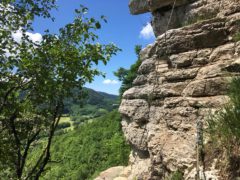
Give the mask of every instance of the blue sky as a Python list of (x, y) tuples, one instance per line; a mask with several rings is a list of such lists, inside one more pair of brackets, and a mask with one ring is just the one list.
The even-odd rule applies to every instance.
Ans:
[(145, 46), (155, 40), (150, 31), (151, 27), (147, 24), (150, 20), (151, 16), (148, 14), (134, 16), (129, 13), (128, 4), (128, 0), (62, 0), (58, 0), (57, 3), (58, 7), (59, 7), (57, 11), (53, 11), (52, 15), (56, 18), (54, 23), (49, 20), (37, 19), (34, 24), (35, 33), (43, 33), (45, 29), (49, 29), (52, 32), (57, 33), (59, 28), (72, 21), (74, 17), (74, 9), (78, 8), (81, 4), (89, 8), (89, 15), (99, 19), (101, 15), (107, 16), (108, 24), (102, 24), (102, 29), (97, 33), (100, 37), (99, 41), (102, 43), (108, 43), (112, 42), (122, 49), (122, 51), (112, 58), (106, 66), (101, 64), (96, 67), (107, 74), (106, 75), (105, 79), (102, 77), (96, 77), (93, 83), (85, 85), (88, 87), (98, 91), (101, 91), (113, 94), (118, 94), (118, 90), (121, 84), (113, 74), (119, 67), (129, 68), (136, 60), (136, 56), (134, 50), (135, 45), (139, 44)]

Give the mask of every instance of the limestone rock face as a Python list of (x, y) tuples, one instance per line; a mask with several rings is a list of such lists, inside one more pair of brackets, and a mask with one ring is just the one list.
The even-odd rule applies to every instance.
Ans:
[[(136, 15), (137, 14), (145, 13), (151, 11), (153, 11), (162, 7), (164, 7), (169, 6), (173, 4), (174, 0), (130, 0), (129, 7), (131, 13)], [(189, 3), (191, 1), (195, 1), (193, 0), (176, 0), (176, 7)]]
[(99, 176), (96, 178), (94, 179), (97, 180), (126, 180), (128, 179), (123, 177), (119, 177), (123, 172), (124, 169), (125, 171), (125, 167), (121, 166), (116, 166), (118, 167), (113, 167), (108, 169), (108, 170), (101, 172)]
[[(194, 179), (196, 172), (195, 168), (196, 160), (196, 121), (205, 121), (211, 111), (219, 107), (228, 101), (226, 94), (228, 90), (228, 85), (232, 77), (240, 75), (240, 42), (234, 41), (236, 35), (240, 29), (240, 4), (238, 0), (212, 0), (178, 1), (174, 10), (172, 21), (167, 32), (162, 34), (166, 29), (167, 20), (171, 12), (171, 8), (172, 0), (155, 0), (157, 1), (134, 0), (130, 1), (130, 9), (133, 14), (143, 13), (149, 11), (153, 14), (153, 24), (157, 38), (155, 42), (142, 50), (140, 55), (142, 63), (138, 71), (138, 76), (133, 83), (135, 85), (124, 93), (119, 110), (123, 117), (122, 122), (123, 130), (126, 138), (132, 147), (132, 152), (130, 156), (129, 173), (126, 179), (142, 179), (144, 180), (165, 179), (173, 172), (180, 170), (184, 173), (184, 179)], [(218, 179), (214, 163), (214, 161), (212, 170), (205, 174), (207, 178)], [(146, 2), (155, 4), (151, 6), (146, 7)], [(173, 29), (181, 26), (184, 26), (177, 29)]]
[[(139, 14), (149, 12), (151, 12), (153, 16), (152, 23), (153, 28), (156, 36), (158, 36), (164, 33), (169, 29), (178, 28), (209, 19), (228, 16), (239, 12), (239, 1), (237, 0), (180, 0), (131, 0), (129, 4), (131, 14)], [(172, 10), (174, 4), (174, 10)], [(174, 2), (175, 1), (175, 5)]]

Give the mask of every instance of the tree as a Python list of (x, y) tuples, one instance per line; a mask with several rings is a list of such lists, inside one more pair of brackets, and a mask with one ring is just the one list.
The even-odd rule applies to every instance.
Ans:
[(55, 137), (52, 148), (53, 153), (54, 151), (58, 152), (53, 154), (54, 159), (60, 163), (52, 163), (48, 165), (49, 171), (46, 171), (42, 177), (42, 179), (49, 180), (54, 179), (62, 179), (85, 180), (94, 179), (102, 171), (114, 166), (122, 166), (127, 165), (129, 157), (130, 149), (129, 145), (126, 144), (121, 128), (121, 118), (119, 113), (115, 110), (105, 115), (94, 120), (90, 123), (84, 123), (80, 126), (74, 130), (60, 135)]
[(137, 56), (138, 59), (137, 60), (133, 65), (131, 65), (130, 69), (126, 69), (121, 67), (115, 72), (114, 73), (115, 76), (118, 77), (119, 81), (123, 82), (122, 83), (121, 88), (120, 86), (119, 93), (121, 97), (122, 95), (126, 90), (130, 89), (133, 85), (134, 84), (132, 84), (134, 80), (137, 76), (137, 72), (139, 67), (141, 63), (140, 56), (140, 52), (142, 48), (142, 46), (140, 45), (136, 45), (135, 48), (135, 52)]
[(117, 79), (120, 81), (124, 81), (124, 79), (125, 79), (127, 75), (129, 70), (128, 70), (124, 68), (120, 67), (115, 73), (114, 71), (114, 75), (119, 78)]
[[(2, 2), (0, 9), (0, 23), (1, 27), (0, 32), (0, 145), (0, 177), (5, 177), (8, 179), (38, 179), (44, 171), (48, 162), (52, 161), (50, 151), (53, 137), (61, 116), (64, 109), (64, 98), (71, 97), (73, 94), (71, 90), (75, 88), (81, 89), (86, 82), (91, 82), (94, 76), (102, 73), (93, 67), (100, 61), (106, 64), (111, 57), (119, 50), (115, 45), (111, 44), (103, 45), (95, 42), (99, 37), (93, 32), (101, 28), (100, 21), (86, 17), (87, 8), (82, 7), (76, 11), (76, 16), (73, 22), (60, 29), (58, 34), (51, 34), (47, 31), (43, 36), (41, 42), (34, 42), (29, 36), (29, 31), (33, 30), (32, 23), (37, 15), (46, 18), (52, 18), (49, 12), (52, 8), (55, 8), (55, 0), (34, 1), (32, 0), (6, 0)], [(43, 133), (46, 137), (46, 143), (41, 152), (35, 161), (28, 162), (28, 157), (37, 145), (40, 137)], [(22, 36), (20, 41), (16, 41), (12, 35), (16, 31), (20, 32)], [(82, 93), (80, 92), (76, 98), (81, 99)], [(101, 18), (105, 21), (104, 17)]]

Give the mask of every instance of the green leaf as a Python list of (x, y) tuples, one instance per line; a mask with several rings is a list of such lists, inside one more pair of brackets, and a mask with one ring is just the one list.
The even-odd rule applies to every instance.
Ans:
[(96, 23), (95, 24), (96, 28), (99, 29), (101, 28), (101, 24), (98, 22)]

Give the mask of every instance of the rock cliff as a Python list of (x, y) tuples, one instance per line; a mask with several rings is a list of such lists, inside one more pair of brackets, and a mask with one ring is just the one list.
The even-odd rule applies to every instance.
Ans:
[[(240, 4), (238, 0), (131, 0), (129, 6), (132, 14), (138, 14), (147, 12), (151, 12), (153, 17), (151, 22), (156, 36), (156, 41), (141, 51), (141, 57), (142, 63), (138, 71), (138, 76), (134, 81), (134, 87), (126, 91), (123, 96), (119, 110), (123, 117), (122, 122), (123, 130), (126, 138), (132, 147), (132, 152), (130, 156), (130, 163), (121, 177), (126, 179), (153, 180), (167, 179), (172, 172), (180, 171), (184, 173), (184, 179), (195, 179), (196, 171), (196, 150), (197, 122), (204, 122), (210, 113), (228, 101), (226, 94), (228, 89), (228, 85), (232, 77), (240, 74)], [(218, 170), (216, 166), (216, 161), (212, 160), (208, 168), (205, 172), (205, 179), (222, 179), (218, 175)]]

